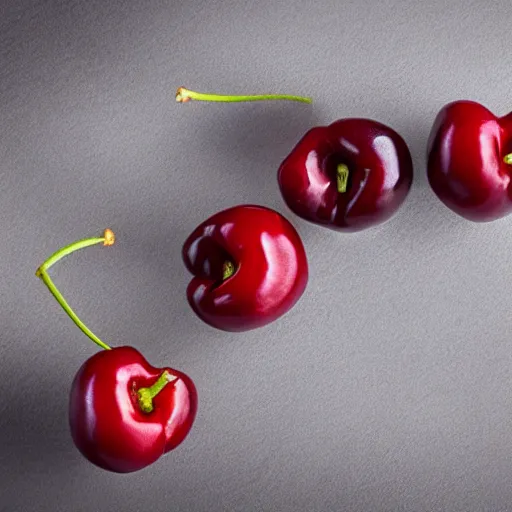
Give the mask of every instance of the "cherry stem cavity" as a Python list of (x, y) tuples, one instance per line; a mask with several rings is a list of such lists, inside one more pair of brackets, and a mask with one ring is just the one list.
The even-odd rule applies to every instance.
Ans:
[(176, 102), (183, 103), (193, 100), (215, 102), (244, 102), (253, 101), (276, 100), (285, 100), (301, 102), (311, 104), (313, 98), (300, 96), (276, 94), (252, 95), (225, 95), (206, 93), (202, 93), (189, 90), (183, 87), (178, 87), (176, 94)]
[(509, 165), (512, 165), (512, 153), (508, 153), (504, 158), (504, 162)]
[(93, 333), (81, 320), (69, 305), (53, 282), (48, 273), (48, 271), (53, 265), (66, 256), (74, 252), (87, 247), (101, 243), (106, 246), (114, 245), (115, 239), (115, 235), (110, 229), (106, 229), (102, 237), (85, 239), (77, 241), (62, 248), (56, 252), (51, 256), (37, 269), (36, 274), (45, 284), (53, 296), (68, 315), (81, 331), (95, 343), (103, 349), (110, 350), (111, 348)]
[(177, 377), (173, 376), (166, 369), (160, 376), (156, 382), (150, 387), (140, 388), (137, 392), (137, 397), (139, 406), (143, 412), (147, 414), (151, 413), (154, 409), (153, 398), (158, 395), (168, 383), (173, 381), (177, 379)]
[(344, 164), (338, 164), (336, 173), (337, 183), (337, 189), (339, 193), (345, 193), (347, 189), (348, 180), (349, 176), (349, 171), (348, 167)]

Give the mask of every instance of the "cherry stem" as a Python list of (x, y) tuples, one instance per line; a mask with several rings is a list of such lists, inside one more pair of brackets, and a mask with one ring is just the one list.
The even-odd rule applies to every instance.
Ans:
[(512, 153), (508, 153), (504, 158), (504, 162), (509, 165), (512, 165)]
[(223, 280), (227, 279), (233, 275), (235, 271), (235, 267), (233, 263), (231, 261), (227, 260), (228, 261), (225, 261), (222, 268), (223, 276)]
[(171, 375), (166, 369), (160, 376), (156, 382), (150, 387), (140, 388), (137, 393), (138, 399), (138, 403), (140, 407), (143, 412), (149, 414), (154, 410), (153, 399), (155, 397), (159, 394), (168, 383), (174, 381), (178, 377)]
[(115, 241), (115, 234), (109, 229), (105, 229), (103, 237), (86, 239), (77, 241), (62, 248), (49, 257), (36, 271), (36, 276), (40, 278), (45, 284), (53, 296), (68, 315), (81, 331), (95, 343), (103, 349), (110, 350), (111, 348), (93, 333), (81, 320), (69, 305), (53, 282), (48, 273), (49, 268), (66, 256), (78, 250), (101, 243), (107, 246), (113, 245)]
[(347, 189), (348, 179), (349, 175), (349, 171), (348, 167), (344, 164), (338, 164), (337, 169), (337, 189), (339, 193), (345, 193)]
[(276, 100), (285, 100), (301, 102), (311, 104), (313, 98), (300, 96), (276, 94), (252, 95), (223, 95), (197, 92), (189, 90), (183, 87), (178, 87), (176, 94), (176, 102), (180, 103), (184, 103), (191, 100), (217, 102), (244, 102), (253, 101)]

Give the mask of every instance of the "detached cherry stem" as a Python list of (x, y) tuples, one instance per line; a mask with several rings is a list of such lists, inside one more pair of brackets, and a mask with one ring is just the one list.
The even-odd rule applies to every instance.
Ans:
[(294, 101), (311, 104), (313, 98), (300, 96), (281, 94), (246, 95), (225, 95), (206, 93), (202, 93), (189, 90), (183, 87), (178, 87), (176, 94), (176, 102), (181, 103), (185, 103), (192, 100), (211, 102), (243, 102), (254, 101), (277, 100), (283, 100)]
[(102, 237), (85, 239), (77, 241), (62, 248), (49, 257), (36, 271), (36, 276), (40, 278), (45, 284), (54, 297), (71, 319), (83, 333), (95, 343), (103, 349), (109, 350), (112, 348), (105, 343), (92, 332), (82, 321), (69, 305), (49, 276), (48, 271), (53, 265), (66, 256), (81, 249), (101, 243), (106, 246), (114, 245), (115, 239), (115, 235), (110, 229), (106, 229)]
[(512, 153), (508, 153), (504, 158), (504, 160), (505, 164), (512, 165)]

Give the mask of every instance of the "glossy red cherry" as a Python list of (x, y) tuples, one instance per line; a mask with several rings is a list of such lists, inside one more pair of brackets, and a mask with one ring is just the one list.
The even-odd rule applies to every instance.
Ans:
[(279, 213), (261, 206), (241, 205), (219, 212), (200, 224), (186, 240), (183, 247), (183, 259), (188, 269), (194, 276), (187, 289), (187, 295), (190, 305), (199, 317), (211, 326), (228, 331), (244, 331), (260, 327), (274, 321), (291, 309), (304, 292), (308, 278), (308, 268), (306, 255), (301, 239), (292, 225)]
[(434, 192), (445, 205), (466, 219), (478, 222), (492, 221), (512, 213), (512, 187), (510, 186), (512, 170), (512, 113), (502, 117), (497, 117), (485, 107), (478, 103), (470, 101), (457, 101), (444, 106), (435, 119), (429, 138), (427, 151), (428, 165), (428, 180)]
[(170, 368), (153, 368), (134, 347), (126, 346), (100, 352), (88, 359), (78, 371), (72, 384), (69, 406), (69, 422), (73, 441), (82, 454), (90, 461), (103, 469), (123, 473), (137, 471), (153, 463), (164, 454), (177, 447), (186, 437), (192, 426), (197, 408), (197, 394), (193, 382), (185, 374)]
[(83, 333), (104, 350), (88, 359), (77, 372), (71, 388), (69, 407), (69, 423), (73, 440), (78, 449), (89, 461), (106, 470), (122, 473), (131, 472), (141, 469), (156, 461), (159, 457), (178, 446), (186, 437), (192, 426), (197, 411), (197, 392), (191, 379), (184, 374), (171, 368), (158, 369), (150, 365), (136, 349), (128, 346), (113, 349), (99, 338), (85, 325), (71, 308), (53, 282), (48, 273), (50, 267), (67, 255), (86, 247), (100, 243), (111, 246), (116, 238), (111, 230), (106, 230), (103, 237), (81, 240), (62, 248), (45, 261), (36, 272), (62, 307)]
[(278, 171), (278, 183), (285, 202), (293, 212), (304, 219), (335, 230), (349, 232), (358, 231), (384, 222), (394, 214), (405, 200), (411, 186), (413, 175), (412, 159), (408, 147), (400, 135), (390, 128), (373, 120), (363, 119), (341, 119), (328, 126), (316, 127), (308, 131), (282, 163)]

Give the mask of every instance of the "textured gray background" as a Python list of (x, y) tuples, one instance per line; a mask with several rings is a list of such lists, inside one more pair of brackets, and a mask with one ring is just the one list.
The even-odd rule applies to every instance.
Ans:
[[(425, 145), (433, 118), (445, 102), (463, 98), (481, 101), (501, 116), (512, 108), (511, 1), (398, 0), (308, 1), (48, 1), (4, 0), (0, 5), (0, 346), (1, 350), (0, 413), (0, 509), (7, 511), (351, 511), (512, 511), (512, 219), (476, 226), (455, 216), (434, 197), (425, 179)], [(74, 448), (67, 427), (67, 394), (75, 371), (97, 349), (70, 322), (33, 273), (50, 252), (76, 239), (99, 234), (108, 225), (116, 231), (119, 241), (112, 249), (90, 248), (62, 262), (51, 273), (66, 297), (96, 333), (112, 344), (134, 344), (153, 364), (179, 367), (194, 379), (201, 397), (197, 420), (187, 440), (175, 451), (140, 473), (122, 476), (104, 472), (87, 463)], [(180, 246), (193, 227), (219, 209), (246, 202), (268, 205), (287, 215), (301, 233), (309, 255), (311, 276), (306, 295), (288, 315), (272, 325), (246, 334), (226, 334), (202, 324), (184, 300), (188, 275), (181, 261)], [(407, 202), (396, 217), (382, 227), (354, 235), (340, 235), (296, 219), (287, 211), (276, 187), (276, 167), (308, 128), (348, 116), (368, 116), (390, 125), (404, 136), (414, 156), (415, 182)], [(173, 103), (177, 85), (218, 93), (277, 92), (314, 95), (314, 106), (286, 103), (223, 105)]]

